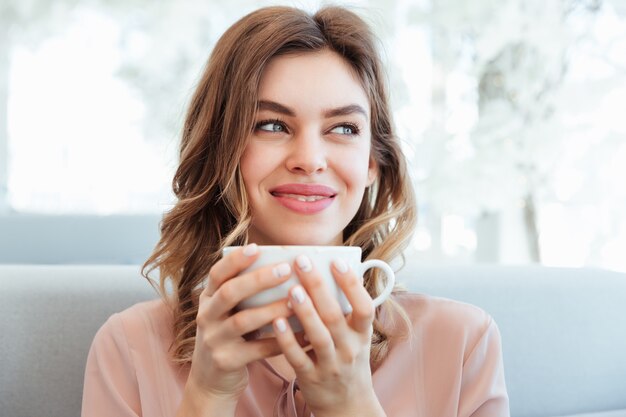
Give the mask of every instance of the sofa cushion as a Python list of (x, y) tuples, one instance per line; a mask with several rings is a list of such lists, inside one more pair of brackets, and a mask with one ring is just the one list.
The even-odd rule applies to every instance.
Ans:
[(410, 266), (399, 272), (399, 280), (413, 291), (452, 298), (480, 306), (493, 316), (501, 330), (506, 381), (513, 417), (534, 417), (557, 416), (612, 410), (626, 409), (626, 274), (590, 268), (551, 268), (535, 266)]
[(2, 337), (0, 352), (0, 415), (15, 417), (71, 417), (80, 415), (84, 367), (91, 341), (96, 332), (109, 315), (139, 301), (157, 297), (155, 292), (146, 280), (140, 276), (138, 266), (0, 266), (0, 329)]
[[(529, 267), (478, 266), (427, 266), (411, 264), (399, 272), (398, 279), (413, 291), (452, 298), (480, 306), (495, 317), (502, 335), (505, 375), (510, 396), (512, 417), (574, 416), (579, 417), (626, 417), (626, 326), (626, 275), (602, 270)], [(0, 414), (13, 417), (68, 417), (80, 415), (83, 374), (87, 353), (94, 334), (108, 316), (139, 301), (158, 297), (153, 289), (140, 275), (138, 266), (32, 266), (0, 265), (0, 405)]]
[(565, 416), (554, 416), (557, 417), (626, 417), (626, 409), (621, 409), (623, 410), (618, 410), (608, 411), (593, 413), (578, 414)]

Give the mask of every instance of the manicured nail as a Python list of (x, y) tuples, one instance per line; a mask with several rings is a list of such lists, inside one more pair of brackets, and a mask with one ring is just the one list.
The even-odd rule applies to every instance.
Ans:
[(273, 268), (273, 274), (278, 278), (286, 276), (290, 274), (291, 273), (291, 269), (288, 263), (281, 263)]
[(333, 264), (336, 269), (341, 273), (346, 273), (348, 270), (348, 266), (345, 261), (344, 261), (341, 259), (336, 259), (338, 260), (333, 260)]
[(298, 286), (292, 290), (292, 296), (295, 301), (297, 304), (301, 304), (304, 302), (305, 298), (305, 293), (302, 287)]
[(287, 306), (290, 310), (293, 309), (293, 306), (290, 300), (287, 301)]
[(258, 248), (257, 244), (253, 243), (244, 247), (243, 252), (244, 255), (247, 256), (252, 256), (258, 253)]
[(296, 263), (300, 269), (304, 272), (309, 272), (313, 269), (312, 266), (311, 260), (305, 255), (298, 255), (296, 259)]
[(276, 329), (281, 333), (284, 333), (287, 329), (287, 325), (285, 320), (281, 318), (280, 318), (276, 320), (275, 325)]

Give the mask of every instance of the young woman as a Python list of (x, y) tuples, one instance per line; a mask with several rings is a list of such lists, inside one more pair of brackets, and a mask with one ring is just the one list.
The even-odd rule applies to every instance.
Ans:
[[(304, 256), (292, 265), (282, 264), (242, 273), (259, 256), (259, 245), (349, 245), (362, 247), (363, 257), (389, 261), (401, 255), (413, 229), (416, 217), (414, 198), (397, 138), (393, 132), (382, 68), (369, 27), (354, 13), (339, 7), (326, 7), (313, 15), (288, 7), (271, 7), (252, 12), (229, 28), (215, 47), (191, 103), (183, 131), (179, 166), (172, 184), (178, 203), (163, 219), (161, 240), (145, 266), (147, 276), (152, 269), (159, 270), (161, 299), (137, 305), (111, 317), (96, 335), (88, 357), (83, 398), (83, 416), (238, 416), (340, 416), (501, 417), (509, 415), (498, 330), (492, 319), (479, 308), (452, 301), (397, 291), (378, 310), (373, 307), (371, 296), (377, 293), (380, 283), (377, 274), (365, 275), (364, 286), (354, 272), (337, 262), (331, 272), (354, 308), (345, 316), (320, 280), (315, 266)], [(233, 308), (244, 298), (285, 281), (294, 270), (302, 284), (291, 289), (290, 298), (251, 310), (237, 311)], [(275, 337), (256, 339), (246, 336), (270, 322), (275, 328)], [(296, 315), (306, 330), (295, 335), (285, 318)], [(242, 248), (222, 258), (222, 247), (241, 244)]]

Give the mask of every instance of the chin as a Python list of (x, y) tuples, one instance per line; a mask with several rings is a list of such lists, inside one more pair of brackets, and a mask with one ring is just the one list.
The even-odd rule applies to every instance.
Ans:
[(320, 233), (319, 226), (317, 230), (306, 227), (304, 228), (300, 228), (296, 231), (291, 232), (285, 229), (281, 231), (280, 236), (272, 236), (271, 242), (272, 241), (279, 245), (313, 246), (321, 246), (342, 245), (342, 234), (337, 235), (332, 233)]
[(308, 246), (322, 246), (341, 245), (342, 243), (334, 238), (327, 238), (311, 236), (302, 236), (296, 239), (282, 239), (279, 241), (283, 245)]
[(301, 222), (295, 223), (285, 221), (281, 224), (274, 222), (270, 224), (264, 224), (262, 227), (254, 226), (249, 230), (249, 236), (250, 242), (254, 242), (261, 245), (280, 245), (303, 246), (330, 246), (343, 244), (343, 228), (338, 224), (328, 224), (328, 222), (311, 222), (305, 223)]

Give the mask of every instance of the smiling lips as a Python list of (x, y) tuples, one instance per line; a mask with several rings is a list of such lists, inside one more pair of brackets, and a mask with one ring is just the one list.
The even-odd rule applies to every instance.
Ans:
[(284, 184), (270, 190), (271, 195), (275, 197), (280, 204), (293, 211), (304, 214), (315, 214), (325, 209), (332, 204), (337, 193), (335, 190), (327, 186), (316, 184)]

